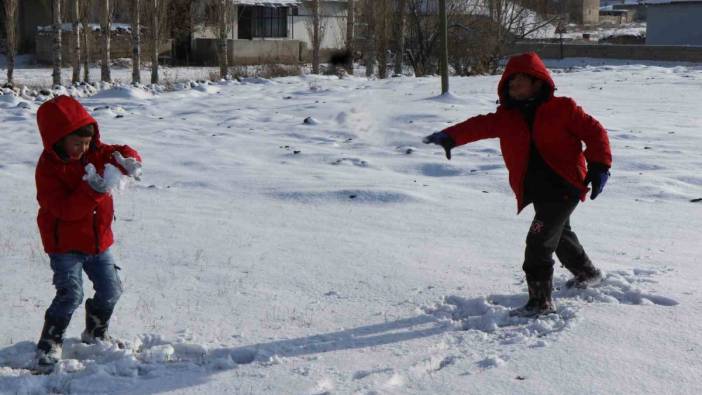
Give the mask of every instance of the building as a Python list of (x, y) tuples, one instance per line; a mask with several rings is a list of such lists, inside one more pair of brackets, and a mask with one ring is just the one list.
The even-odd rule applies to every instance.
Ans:
[[(312, 44), (311, 31), (312, 19), (308, 0), (229, 0), (233, 10), (228, 25), (230, 59), (233, 64), (282, 63), (296, 63), (302, 61), (309, 61)], [(161, 21), (166, 32), (164, 39), (170, 40), (170, 50), (163, 56), (171, 59), (174, 63), (195, 65), (216, 64), (217, 44), (217, 9), (215, 0), (170, 0)], [(18, 53), (41, 54), (41, 62), (52, 58), (46, 54), (51, 52), (51, 33), (46, 27), (52, 24), (52, 0), (20, 0), (18, 14)], [(321, 27), (322, 33), (321, 52), (323, 57), (333, 51), (345, 47), (347, 1), (321, 0)], [(113, 0), (113, 23), (130, 28), (130, 0)], [(113, 57), (129, 56), (129, 36), (124, 34), (113, 42)], [(99, 23), (100, 8), (101, 2), (92, 2), (88, 20), (93, 24)], [(149, 20), (142, 15), (142, 25), (148, 25)], [(63, 16), (63, 23), (71, 22), (71, 17)], [(92, 50), (97, 50), (99, 45), (91, 45)], [(64, 15), (70, 14), (64, 9)], [(64, 53), (71, 50), (66, 47)]]
[(582, 25), (595, 25), (599, 23), (599, 16), (600, 0), (560, 0), (566, 2), (566, 8), (570, 23), (574, 23)]
[[(308, 1), (296, 0), (232, 0), (233, 8), (229, 24), (228, 45), (232, 62), (236, 64), (256, 64), (272, 62), (281, 63), (292, 63), (309, 60), (312, 46), (312, 15)], [(199, 64), (210, 64), (216, 61), (218, 32), (216, 22), (217, 10), (212, 0), (188, 1), (191, 24), (189, 33), (180, 35), (176, 40), (176, 58), (180, 62)], [(333, 51), (345, 47), (347, 1), (328, 1), (322, 0), (320, 5), (321, 25), (322, 34), (321, 49), (323, 57)]]
[(702, 29), (700, 29), (700, 21), (702, 21), (702, 0), (684, 0), (680, 1), (669, 1), (664, 3), (652, 4), (648, 3), (646, 44), (651, 45), (675, 45), (702, 46)]
[[(34, 53), (36, 46), (36, 40), (40, 27), (51, 25), (53, 21), (52, 0), (18, 0), (18, 29), (17, 34), (18, 44), (17, 48), (19, 53)], [(113, 15), (113, 22), (117, 23), (124, 22), (129, 22), (129, 2), (122, 0), (120, 1), (115, 1)], [(96, 23), (99, 19), (100, 3), (96, 1), (91, 3), (89, 20)], [(4, 37), (4, 21), (5, 17), (3, 11), (2, 20), (2, 33)], [(4, 0), (0, 0), (0, 8), (4, 8)], [(70, 18), (63, 16), (63, 22), (70, 21)], [(68, 14), (68, 10), (64, 10), (64, 14)]]

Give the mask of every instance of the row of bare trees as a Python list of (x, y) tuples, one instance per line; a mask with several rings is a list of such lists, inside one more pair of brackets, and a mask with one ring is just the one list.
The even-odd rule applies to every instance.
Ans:
[[(81, 68), (83, 82), (90, 83), (90, 46), (95, 24), (89, 20), (93, 7), (99, 7), (100, 60), (101, 70), (100, 81), (112, 82), (110, 53), (114, 4), (109, 0), (52, 0), (53, 67), (52, 71), (53, 85), (61, 85), (61, 66), (69, 61), (63, 59), (63, 46), (71, 46), (71, 51), (72, 83), (76, 84), (81, 82)], [(151, 83), (159, 83), (158, 57), (163, 30), (161, 18), (167, 12), (168, 0), (129, 0), (131, 27), (132, 53), (132, 83), (141, 84), (142, 47), (143, 49), (142, 32), (143, 28), (148, 31), (146, 48), (148, 49), (151, 62)], [(13, 85), (17, 46), (18, 14), (19, 0), (4, 0), (5, 27), (7, 62), (7, 83)], [(64, 28), (63, 19), (71, 22), (71, 32), (67, 41), (62, 34)]]
[[(392, 65), (394, 74), (402, 74), (403, 63), (407, 63), (418, 77), (437, 73), (440, 61), (440, 12), (438, 0), (358, 0), (349, 2), (349, 12), (346, 48), (353, 53), (362, 52), (367, 75), (376, 75), (385, 79)], [(445, 0), (449, 33), (449, 63), (457, 74), (466, 75), (495, 72), (500, 59), (504, 56), (506, 47), (517, 40), (528, 37), (536, 31), (556, 21), (557, 17), (537, 17), (534, 8), (526, 8), (524, 3), (531, 7), (538, 5), (539, 15), (545, 15), (543, 4), (544, 0)]]
[[(368, 76), (376, 75), (384, 79), (390, 74), (401, 74), (406, 62), (418, 76), (436, 73), (439, 63), (439, 23), (438, 0), (348, 0), (348, 12), (345, 19), (347, 61), (346, 68), (352, 70), (354, 56), (362, 56)], [(463, 75), (494, 72), (507, 44), (517, 39), (525, 37), (549, 22), (533, 18), (533, 12), (512, 0), (445, 0), (449, 23), (449, 63), (456, 73)], [(61, 64), (70, 61), (62, 59), (62, 46), (72, 45), (70, 62), (73, 67), (72, 83), (80, 82), (82, 66), (82, 80), (90, 82), (89, 65), (94, 24), (89, 23), (89, 15), (99, 7), (101, 81), (111, 81), (110, 56), (111, 23), (115, 0), (53, 0), (53, 84), (61, 84)], [(136, 84), (141, 83), (142, 48), (146, 48), (151, 65), (151, 83), (159, 83), (158, 69), (159, 45), (167, 28), (165, 19), (171, 0), (127, 0), (130, 8), (133, 71), (131, 80)], [(228, 45), (236, 5), (232, 0), (210, 0), (216, 17), (217, 47), (221, 78), (227, 78), (231, 50)], [(312, 45), (312, 73), (320, 73), (320, 49), (326, 26), (320, 0), (308, 0), (303, 3), (310, 12), (308, 31)], [(6, 22), (7, 81), (12, 84), (16, 52), (18, 9), (19, 0), (4, 0), (3, 4)], [(64, 13), (72, 24), (72, 34), (61, 37)], [(543, 0), (521, 0), (520, 3), (538, 3)], [(142, 30), (149, 32), (143, 41)]]

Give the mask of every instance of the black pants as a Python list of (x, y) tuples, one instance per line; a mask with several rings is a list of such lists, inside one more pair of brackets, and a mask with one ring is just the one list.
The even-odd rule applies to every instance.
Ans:
[(590, 260), (570, 226), (570, 216), (578, 204), (578, 200), (572, 199), (564, 201), (548, 201), (534, 202), (535, 216), (530, 228), (526, 241), (525, 258), (523, 266), (528, 281), (544, 281), (552, 278), (554, 262), (553, 253), (555, 252), (561, 263), (574, 274), (591, 265)]

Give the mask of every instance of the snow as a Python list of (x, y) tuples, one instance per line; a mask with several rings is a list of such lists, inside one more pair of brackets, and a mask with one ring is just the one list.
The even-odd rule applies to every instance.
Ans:
[[(583, 39), (583, 34), (589, 34), (590, 36), (589, 41), (598, 41), (609, 37), (628, 36), (646, 36), (646, 22), (637, 22), (635, 23), (630, 23), (613, 26), (583, 27), (568, 24), (567, 33), (562, 34), (564, 39), (575, 40)], [(560, 37), (559, 35), (554, 33), (553, 37)]]
[(83, 345), (78, 339), (85, 318), (82, 308), (75, 313), (57, 372), (39, 377), (29, 372), (45, 309), (53, 296), (51, 271), (36, 228), (34, 168), (42, 146), (36, 127), (37, 100), (7, 95), (0, 96), (0, 153), (0, 246), (2, 318), (0, 322), (0, 394), (166, 393), (425, 394), (699, 393), (702, 364), (702, 294), (699, 290), (702, 179), (699, 175), (702, 119), (699, 113), (702, 66), (693, 64), (609, 62), (581, 60), (549, 61), (560, 95), (571, 96), (608, 128), (614, 155), (612, 178), (600, 198), (580, 205), (572, 218), (573, 228), (605, 278), (599, 286), (586, 290), (564, 290), (567, 272), (556, 266), (555, 314), (530, 320), (506, 314), (527, 299), (520, 265), (532, 209), (518, 216), (497, 141), (491, 139), (456, 149), (448, 162), (441, 148), (420, 143), (423, 136), (474, 115), (494, 110), (499, 76), (451, 78), (451, 94), (440, 96), (440, 79), (402, 77), (384, 80), (311, 76), (192, 85), (167, 93), (140, 88), (112, 87), (80, 100), (99, 122), (104, 142), (134, 146), (144, 158), (143, 178), (114, 193), (116, 211), (114, 252), (125, 290), (111, 325), (111, 334), (127, 342), (123, 349), (109, 343)]
[[(110, 31), (120, 31), (131, 32), (131, 24), (121, 23), (110, 23)], [(64, 32), (73, 32), (73, 23), (63, 23), (61, 26), (61, 30)], [(42, 32), (53, 32), (53, 25), (46, 25), (44, 26), (37, 26), (37, 31)], [(91, 30), (96, 32), (101, 31), (101, 25), (97, 23), (89, 23), (88, 26)], [(80, 24), (80, 28), (82, 28), (83, 24)]]
[(266, 6), (264, 5), (283, 6), (293, 6), (301, 4), (301, 0), (229, 0), (235, 4), (244, 5), (261, 5)]

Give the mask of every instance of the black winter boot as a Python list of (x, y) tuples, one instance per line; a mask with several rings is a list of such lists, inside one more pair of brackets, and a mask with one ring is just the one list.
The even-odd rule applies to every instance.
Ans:
[(46, 315), (44, 325), (37, 345), (36, 360), (37, 369), (44, 371), (51, 371), (56, 363), (61, 359), (63, 339), (65, 331), (70, 321), (56, 318)]
[(512, 310), (508, 315), (512, 316), (533, 317), (551, 314), (556, 312), (554, 304), (552, 300), (552, 279), (535, 281), (527, 279), (529, 298), (527, 302), (523, 307)]
[(588, 261), (585, 265), (575, 270), (569, 270), (573, 273), (574, 277), (569, 280), (565, 283), (565, 288), (574, 288), (583, 289), (597, 285), (601, 282), (603, 278), (602, 273), (599, 269), (595, 268), (593, 264)]
[(87, 299), (85, 304), (86, 316), (86, 326), (81, 335), (81, 342), (88, 344), (94, 344), (98, 341), (105, 341), (110, 342), (114, 340), (107, 334), (109, 325), (109, 321), (113, 311), (100, 310), (95, 308), (93, 299)]

